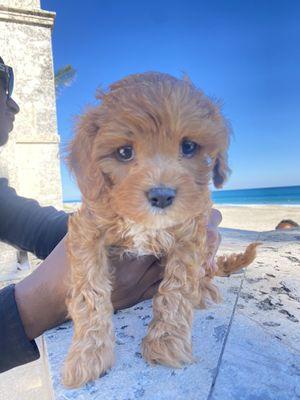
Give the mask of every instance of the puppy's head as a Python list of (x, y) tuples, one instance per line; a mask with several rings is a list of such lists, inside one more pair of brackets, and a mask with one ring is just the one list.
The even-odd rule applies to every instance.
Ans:
[(77, 133), (70, 146), (69, 158), (71, 169), (75, 172), (84, 200), (96, 202), (109, 201), (114, 212), (124, 218), (152, 228), (162, 228), (177, 224), (205, 210), (209, 199), (208, 187), (211, 177), (216, 187), (221, 187), (229, 171), (227, 164), (227, 149), (229, 141), (229, 133), (228, 124), (222, 116), (218, 107), (187, 79), (179, 79), (158, 72), (132, 75), (111, 85), (109, 91), (101, 95), (101, 104), (85, 113), (80, 119), (77, 128)]

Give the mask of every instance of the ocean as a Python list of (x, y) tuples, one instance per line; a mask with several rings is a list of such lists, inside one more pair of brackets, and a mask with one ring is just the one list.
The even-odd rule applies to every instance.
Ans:
[[(249, 189), (227, 190), (212, 191), (212, 198), (215, 204), (234, 205), (300, 205), (300, 186), (290, 186), (286, 187), (281, 187), (263, 188)], [(73, 203), (80, 202), (80, 200), (64, 200), (64, 203)]]
[(264, 188), (250, 189), (228, 190), (213, 191), (212, 198), (215, 204), (238, 205), (300, 205), (300, 186), (289, 186), (287, 187), (278, 187)]

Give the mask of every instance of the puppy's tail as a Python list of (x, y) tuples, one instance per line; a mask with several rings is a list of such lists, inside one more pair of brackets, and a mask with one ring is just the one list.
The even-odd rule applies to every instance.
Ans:
[(218, 276), (228, 276), (233, 273), (236, 272), (252, 263), (256, 256), (256, 250), (257, 246), (261, 245), (261, 242), (255, 242), (250, 244), (249, 244), (244, 253), (235, 254), (235, 253), (227, 255), (219, 256), (216, 261), (218, 268), (218, 270), (215, 275)]

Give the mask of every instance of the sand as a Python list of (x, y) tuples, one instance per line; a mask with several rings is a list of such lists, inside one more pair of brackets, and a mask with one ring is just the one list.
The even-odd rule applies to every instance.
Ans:
[[(284, 219), (292, 219), (300, 225), (300, 206), (288, 206), (266, 205), (257, 206), (245, 205), (238, 206), (216, 205), (214, 207), (221, 211), (223, 218), (222, 222), (220, 226), (222, 227), (254, 231), (273, 231), (279, 222)], [(80, 202), (74, 203), (65, 203), (64, 208), (66, 212), (72, 212), (80, 207)]]
[(237, 206), (215, 205), (215, 208), (221, 211), (223, 218), (220, 226), (222, 227), (239, 229), (243, 230), (260, 231), (267, 231), (274, 230), (277, 224), (284, 219), (292, 219), (300, 225), (300, 206), (279, 206), (275, 205), (249, 206)]

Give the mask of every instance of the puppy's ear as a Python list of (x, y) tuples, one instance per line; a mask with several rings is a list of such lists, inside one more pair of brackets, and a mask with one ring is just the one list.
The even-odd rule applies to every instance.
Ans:
[(76, 134), (74, 138), (71, 142), (68, 149), (69, 150), (67, 159), (70, 170), (75, 174), (78, 185), (84, 198), (91, 200), (96, 200), (99, 195), (104, 184), (102, 173), (94, 164), (93, 159), (93, 145), (99, 129), (99, 124), (97, 120), (97, 109), (91, 109), (79, 119), (76, 129)]
[(220, 139), (217, 152), (214, 160), (213, 173), (213, 183), (216, 188), (221, 188), (230, 175), (231, 171), (228, 165), (228, 150), (230, 142), (230, 139), (233, 133), (229, 120), (221, 113), (222, 104), (220, 101), (214, 102), (217, 106), (217, 116), (215, 116), (216, 120), (220, 125), (221, 123), (221, 128), (219, 129)]
[(218, 153), (218, 154), (215, 160), (215, 162), (213, 170), (213, 182), (215, 187), (217, 188), (221, 188), (231, 172), (230, 168), (228, 166), (227, 156), (227, 152), (225, 151)]

